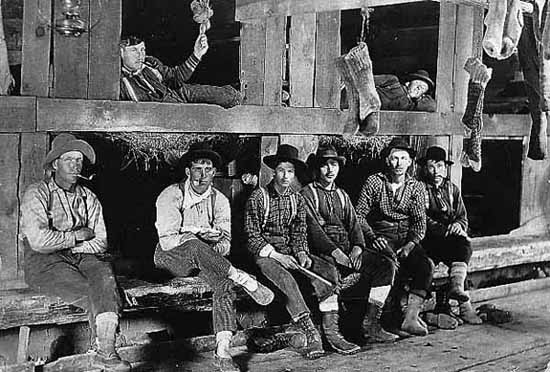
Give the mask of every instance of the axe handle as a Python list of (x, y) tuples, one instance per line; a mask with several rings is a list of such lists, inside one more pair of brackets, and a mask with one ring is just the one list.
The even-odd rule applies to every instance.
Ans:
[(326, 279), (312, 271), (307, 269), (303, 267), (298, 265), (298, 270), (302, 272), (304, 274), (312, 278), (316, 279), (329, 286), (334, 287), (335, 285), (336, 284), (332, 283)]

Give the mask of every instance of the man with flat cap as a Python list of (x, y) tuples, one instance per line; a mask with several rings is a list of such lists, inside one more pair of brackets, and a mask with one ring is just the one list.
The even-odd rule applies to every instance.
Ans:
[[(309, 255), (307, 240), (305, 203), (301, 194), (292, 189), (292, 184), (296, 175), (304, 174), (307, 166), (299, 158), (297, 148), (287, 144), (283, 144), (278, 147), (276, 154), (264, 157), (263, 162), (274, 171), (273, 180), (265, 187), (259, 187), (253, 191), (247, 202), (245, 212), (245, 233), (248, 249), (254, 257), (262, 274), (282, 292), (287, 310), (293, 321), (305, 334), (307, 342), (301, 351), (306, 358), (313, 359), (322, 356), (324, 352), (320, 335), (313, 323), (300, 286), (295, 275), (304, 275), (298, 272), (303, 268), (315, 270), (316, 264), (314, 257)], [(322, 302), (334, 293), (333, 287), (314, 280), (309, 282), (314, 288), (316, 297)], [(337, 273), (333, 267), (331, 274), (331, 283), (335, 283)]]
[(398, 267), (398, 283), (408, 286), (407, 305), (401, 330), (411, 334), (424, 336), (428, 334), (427, 326), (419, 316), (424, 300), (428, 297), (433, 275), (433, 264), (420, 244), (425, 235), (426, 225), (425, 199), (425, 186), (407, 173), (417, 152), (404, 141), (396, 136), (381, 153), (386, 165), (385, 171), (374, 174), (368, 177), (360, 193), (356, 208), (358, 219), (368, 245), (390, 258), (395, 260)]
[[(392, 262), (386, 259), (378, 252), (366, 246), (362, 231), (355, 210), (347, 193), (336, 185), (336, 180), (341, 168), (345, 165), (346, 158), (339, 155), (333, 146), (319, 147), (315, 155), (310, 157), (308, 161), (315, 180), (303, 188), (301, 192), (306, 201), (309, 248), (311, 252), (336, 266), (341, 277), (359, 272), (358, 282), (340, 293), (341, 297), (347, 299), (352, 306), (359, 307), (359, 312), (363, 318), (362, 331), (365, 340), (369, 342), (392, 342), (398, 339), (395, 335), (384, 330), (379, 323), (383, 306), (390, 291), (393, 279), (393, 271)], [(357, 351), (358, 346), (352, 347), (340, 335), (338, 327), (338, 299), (336, 293), (319, 305), (323, 316), (323, 328), (328, 341), (336, 351)]]
[(99, 256), (107, 250), (107, 238), (101, 204), (95, 194), (88, 188), (77, 183), (85, 158), (94, 165), (96, 157), (94, 150), (88, 143), (69, 134), (60, 134), (53, 140), (51, 149), (44, 160), (44, 168), (54, 174), (47, 179), (30, 185), (24, 193), (21, 208), (22, 235), (25, 246), (25, 274), (28, 285), (39, 292), (60, 297), (63, 301), (84, 309), (88, 312), (92, 337), (94, 341), (97, 352), (93, 360), (93, 367), (107, 371), (129, 371), (131, 366), (128, 362), (121, 360), (115, 349), (115, 337), (118, 327), (121, 304), (114, 273), (110, 263), (102, 260)]
[[(435, 264), (442, 262), (450, 268), (450, 285), (446, 297), (459, 301), (460, 317), (466, 322), (472, 324), (480, 324), (481, 320), (473, 309), (468, 295), (464, 290), (464, 285), (467, 274), (467, 267), (472, 254), (470, 240), (467, 233), (468, 225), (467, 213), (460, 190), (448, 177), (448, 167), (454, 163), (447, 159), (447, 154), (445, 150), (437, 145), (428, 148), (424, 157), (417, 161), (421, 168), (421, 177), (426, 186), (427, 198), (427, 227), (426, 236), (422, 244), (428, 254)], [(439, 304), (446, 313), (451, 313), (446, 299), (442, 299)]]
[(268, 305), (273, 299), (274, 293), (245, 272), (236, 268), (224, 257), (230, 253), (231, 237), (231, 214), (229, 200), (218, 190), (212, 184), (216, 170), (221, 164), (221, 158), (218, 153), (203, 145), (198, 144), (192, 146), (180, 161), (180, 168), (185, 174), (183, 180), (164, 189), (158, 197), (156, 203), (157, 216), (155, 225), (158, 233), (159, 239), (154, 256), (155, 265), (176, 277), (186, 277), (199, 270), (198, 276), (206, 281), (213, 289), (213, 323), (216, 336), (215, 366), (219, 372), (239, 372), (240, 368), (233, 360), (229, 352), (232, 335), (236, 328), (235, 292), (234, 286), (239, 284), (259, 305)]

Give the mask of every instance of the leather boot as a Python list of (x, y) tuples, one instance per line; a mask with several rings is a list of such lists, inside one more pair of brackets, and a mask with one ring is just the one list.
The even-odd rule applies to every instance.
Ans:
[(450, 299), (454, 299), (460, 302), (464, 302), (469, 301), (469, 296), (464, 290), (464, 283), (466, 278), (467, 272), (467, 264), (463, 262), (453, 262), (451, 266), (450, 273), (450, 280), (451, 284), (448, 295)]
[(327, 340), (331, 347), (338, 353), (345, 355), (350, 355), (355, 353), (361, 350), (359, 346), (347, 341), (340, 332), (339, 327), (339, 316), (338, 311), (329, 311), (327, 312), (322, 312), (322, 321), (324, 333)]
[(362, 325), (363, 329), (363, 335), (366, 341), (370, 343), (388, 343), (396, 341), (398, 338), (398, 336), (388, 332), (383, 329), (380, 323), (380, 318), (382, 314), (382, 306), (380, 305), (369, 302), (367, 305), (367, 311)]
[(405, 317), (401, 327), (402, 330), (411, 334), (420, 336), (424, 336), (428, 335), (428, 329), (424, 327), (422, 323), (419, 319), (419, 314), (421, 310), (424, 300), (423, 298), (413, 293), (409, 293), (408, 296), (407, 308), (405, 313)]
[(472, 306), (470, 301), (465, 301), (467, 302), (463, 302), (459, 303), (459, 317), (465, 322), (469, 324), (478, 325), (482, 324), (483, 322), (481, 318), (477, 315)]
[(118, 315), (113, 312), (106, 312), (97, 315), (95, 320), (96, 324), (97, 340), (97, 352), (93, 360), (93, 368), (101, 369), (106, 372), (126, 372), (131, 370), (131, 365), (126, 361), (122, 361), (115, 349), (115, 337), (118, 324)]
[(310, 317), (308, 313), (295, 321), (296, 325), (302, 330), (306, 337), (307, 343), (305, 347), (300, 350), (303, 356), (309, 359), (316, 359), (320, 357), (324, 354), (321, 337)]

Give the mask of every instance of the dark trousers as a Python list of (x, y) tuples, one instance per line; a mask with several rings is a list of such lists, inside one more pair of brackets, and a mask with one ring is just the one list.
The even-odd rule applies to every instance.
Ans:
[(228, 278), (228, 272), (231, 266), (228, 260), (215, 251), (207, 244), (197, 239), (193, 239), (184, 243), (179, 246), (167, 251), (162, 250), (158, 244), (154, 256), (155, 265), (159, 268), (168, 271), (171, 275), (181, 277), (190, 276), (193, 272), (198, 271), (198, 276), (207, 282), (213, 290), (213, 324), (215, 333), (223, 331), (236, 331), (236, 312), (234, 302), (236, 297), (234, 289), (234, 282)]
[(86, 310), (89, 314), (92, 328), (97, 314), (108, 312), (120, 313), (121, 307), (121, 301), (111, 263), (102, 260), (92, 254), (72, 253), (69, 249), (48, 254), (43, 254), (27, 249), (25, 260), (25, 272), (27, 284), (33, 289), (41, 293), (60, 297), (63, 301)]
[[(424, 297), (429, 293), (433, 276), (434, 265), (424, 249), (421, 245), (416, 245), (406, 258), (399, 260), (399, 268), (397, 276), (397, 282), (401, 285), (407, 285), (410, 291)], [(388, 241), (394, 252), (395, 252), (408, 242), (407, 238), (409, 229), (408, 220), (395, 222), (391, 221), (379, 221), (373, 224), (373, 228), (378, 236), (382, 236)]]
[(178, 91), (179, 95), (188, 103), (207, 103), (220, 105), (225, 108), (229, 108), (241, 104), (242, 98), (240, 93), (232, 87), (228, 85), (222, 86), (221, 87), (217, 86), (193, 84), (184, 84)]
[(302, 315), (310, 312), (304, 299), (303, 293), (308, 295), (312, 292), (319, 302), (324, 300), (335, 293), (337, 283), (339, 277), (336, 267), (328, 261), (322, 258), (313, 255), (309, 255), (312, 260), (312, 265), (309, 270), (313, 271), (329, 281), (336, 286), (329, 286), (316, 279), (312, 279), (299, 272), (287, 270), (277, 261), (271, 258), (258, 257), (256, 261), (261, 273), (279, 289), (285, 297), (285, 306), (292, 319), (297, 319)]
[(423, 240), (422, 244), (430, 258), (437, 264), (441, 262), (450, 267), (453, 262), (463, 262), (467, 264), (469, 263), (472, 253), (471, 245), (469, 240), (461, 236), (452, 235), (444, 237), (434, 236), (427, 237)]

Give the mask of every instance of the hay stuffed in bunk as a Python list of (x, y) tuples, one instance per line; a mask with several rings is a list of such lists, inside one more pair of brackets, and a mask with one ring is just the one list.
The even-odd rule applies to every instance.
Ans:
[(228, 160), (234, 159), (239, 156), (244, 147), (245, 138), (240, 138), (236, 135), (224, 134), (164, 133), (148, 133), (122, 132), (120, 133), (109, 133), (105, 136), (117, 145), (122, 147), (125, 154), (125, 160), (121, 170), (133, 165), (138, 169), (146, 171), (153, 169), (157, 169), (164, 165), (175, 167), (181, 156), (187, 152), (190, 146), (196, 143), (208, 143), (214, 150), (219, 152), (223, 159)]
[(335, 147), (339, 154), (346, 156), (352, 164), (357, 164), (363, 159), (370, 160), (379, 158), (381, 152), (389, 143), (392, 137), (390, 136), (372, 136), (368, 137), (360, 136), (320, 136), (319, 141), (319, 145), (331, 145)]

